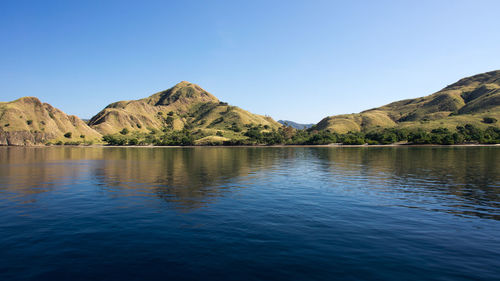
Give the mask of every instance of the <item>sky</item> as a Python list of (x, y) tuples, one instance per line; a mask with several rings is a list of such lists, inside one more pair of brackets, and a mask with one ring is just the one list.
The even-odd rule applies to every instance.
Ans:
[(224, 101), (255, 113), (302, 123), (315, 123), (327, 116), (362, 111), (398, 100), (429, 95), (464, 77), (489, 71), (500, 69), (500, 1), (475, 0), (391, 1), (280, 1), (276, 0), (258, 1), (105, 1), (48, 1), (0, 0), (0, 101), (9, 101), (24, 96), (34, 96), (70, 114), (89, 119), (111, 102), (142, 98), (169, 88), (182, 80), (195, 83)]

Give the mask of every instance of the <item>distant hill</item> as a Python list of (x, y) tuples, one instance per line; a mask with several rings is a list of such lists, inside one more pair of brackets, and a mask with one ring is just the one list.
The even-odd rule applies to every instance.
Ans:
[(46, 103), (43, 103), (38, 99), (34, 97), (25, 97), (9, 102), (0, 102), (0, 145), (34, 145), (43, 144), (49, 141), (62, 141), (66, 142), (77, 141), (96, 141), (101, 139), (101, 135), (97, 132), (89, 127), (80, 119), (73, 115), (68, 115)]
[(302, 124), (287, 120), (278, 120), (278, 121), (280, 124), (289, 126), (296, 129), (306, 129), (311, 127), (316, 124)]
[(484, 118), (492, 118), (500, 120), (500, 70), (497, 70), (465, 78), (431, 95), (414, 99), (401, 100), (384, 106), (364, 111), (357, 114), (348, 114), (326, 117), (317, 124), (315, 128), (321, 130), (327, 129), (334, 132), (343, 133), (350, 131), (367, 131), (379, 128), (397, 127), (424, 128), (431, 129), (441, 127), (453, 129), (458, 125), (469, 123), (480, 127), (491, 126)]
[(195, 84), (184, 81), (169, 89), (138, 100), (116, 102), (109, 105), (89, 120), (88, 125), (103, 134), (113, 134), (123, 130), (147, 132), (151, 130), (161, 130), (166, 129), (180, 130), (184, 128), (202, 130), (207, 133), (219, 131), (236, 131), (243, 129), (245, 125), (261, 125), (271, 129), (280, 127), (282, 125), (269, 117), (258, 115), (220, 101), (214, 96)]

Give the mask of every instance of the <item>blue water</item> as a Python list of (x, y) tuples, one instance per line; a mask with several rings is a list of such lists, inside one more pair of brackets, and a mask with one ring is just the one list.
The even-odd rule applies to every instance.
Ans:
[(288, 148), (112, 148), (108, 147), (78, 148), (53, 147), (49, 148), (0, 148), (0, 280), (500, 280), (500, 147)]

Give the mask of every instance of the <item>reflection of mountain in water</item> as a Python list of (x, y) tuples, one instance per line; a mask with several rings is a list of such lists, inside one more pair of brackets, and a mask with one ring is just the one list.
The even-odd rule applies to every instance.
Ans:
[(90, 180), (93, 185), (97, 185), (114, 197), (130, 195), (132, 193), (147, 196), (155, 196), (174, 204), (174, 206), (184, 209), (197, 208), (234, 189), (231, 185), (231, 179), (246, 176), (261, 169), (270, 167), (279, 158), (271, 150), (251, 148), (115, 148), (108, 147), (98, 148), (80, 148), (68, 147), (46, 148), (24, 148), (10, 147), (1, 149), (0, 160), (0, 182), (3, 187), (0, 192), (17, 196), (24, 196), (47, 192), (59, 188), (63, 185), (68, 186)]
[(50, 191), (62, 185), (69, 185), (73, 184), (79, 180), (84, 180), (85, 174), (81, 172), (87, 168), (86, 162), (80, 161), (86, 159), (99, 159), (101, 154), (99, 149), (68, 148), (22, 147), (0, 147), (0, 195), (4, 193), (14, 197), (33, 194), (38, 194)]
[(260, 169), (271, 167), (278, 157), (262, 149), (248, 148), (143, 148), (136, 149), (110, 148), (103, 151), (103, 158), (107, 160), (102, 162), (93, 171), (96, 180), (109, 191), (120, 190), (120, 195), (123, 191), (130, 190), (153, 193), (164, 200), (175, 203), (178, 207), (190, 209), (199, 207), (211, 201), (216, 197), (221, 196), (232, 189), (231, 182), (238, 177), (243, 177)]
[[(384, 148), (370, 148), (312, 149), (311, 152), (318, 158), (323, 160), (322, 165), (323, 169), (334, 175), (344, 177), (349, 176), (353, 181), (360, 177), (370, 190), (382, 192), (407, 194), (404, 198), (406, 207), (417, 207), (425, 200), (433, 199), (449, 208), (445, 209), (453, 213), (500, 219), (500, 214), (492, 214), (492, 211), (500, 209), (500, 166), (497, 159), (500, 155), (500, 149), (493, 147), (388, 147)], [(416, 204), (411, 205), (412, 201)]]
[(268, 179), (276, 182), (286, 178), (285, 188), (302, 188), (309, 186), (325, 186), (333, 188), (354, 189), (385, 199), (391, 204), (414, 208), (443, 211), (456, 214), (500, 219), (500, 166), (497, 160), (500, 155), (500, 149), (493, 147), (446, 147), (324, 148), (301, 148), (297, 147), (273, 148), (214, 148), (113, 148), (109, 147), (87, 148), (56, 147), (52, 148), (11, 148), (0, 148), (0, 197), (7, 198), (32, 197), (27, 201), (36, 200), (37, 195), (62, 189), (69, 193), (73, 189), (89, 190), (99, 186), (104, 196), (121, 197), (133, 195), (160, 198), (176, 208), (191, 209), (203, 206), (221, 196), (250, 184), (266, 185)]

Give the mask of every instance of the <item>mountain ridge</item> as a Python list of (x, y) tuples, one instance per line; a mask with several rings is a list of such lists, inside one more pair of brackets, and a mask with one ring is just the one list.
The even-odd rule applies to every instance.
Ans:
[[(249, 139), (263, 141), (262, 136), (269, 138), (277, 137), (271, 141), (276, 142), (283, 136), (294, 135), (293, 128), (301, 129), (309, 125), (283, 120), (277, 122), (270, 117), (251, 113), (236, 106), (229, 105), (197, 85), (186, 81), (181, 81), (169, 89), (155, 93), (142, 99), (112, 102), (86, 122), (76, 116), (67, 114), (35, 97), (24, 97), (8, 102), (0, 102), (0, 145), (36, 145), (48, 143), (83, 143), (102, 142), (103, 135), (125, 135), (131, 132), (130, 139), (137, 137), (150, 141), (149, 134), (163, 133), (154, 137), (160, 143), (169, 143), (161, 139), (167, 137), (181, 138), (190, 134), (194, 136), (194, 141), (199, 144), (242, 143)], [(311, 134), (321, 131), (328, 131), (332, 133), (369, 132), (393, 128), (398, 129), (420, 129), (428, 131), (439, 129), (453, 131), (468, 124), (484, 130), (490, 127), (499, 128), (500, 110), (500, 69), (463, 78), (432, 94), (418, 98), (401, 100), (357, 113), (329, 116), (307, 130)]]
[(402, 127), (420, 127), (436, 128), (442, 126), (451, 128), (464, 123), (465, 119), (481, 126), (481, 119), (490, 115), (494, 117), (500, 116), (500, 69), (463, 78), (437, 92), (430, 95), (417, 98), (397, 101), (375, 108), (363, 111), (359, 113), (338, 115), (326, 117), (314, 127), (320, 130), (328, 130), (341, 133), (373, 130), (379, 128)]

